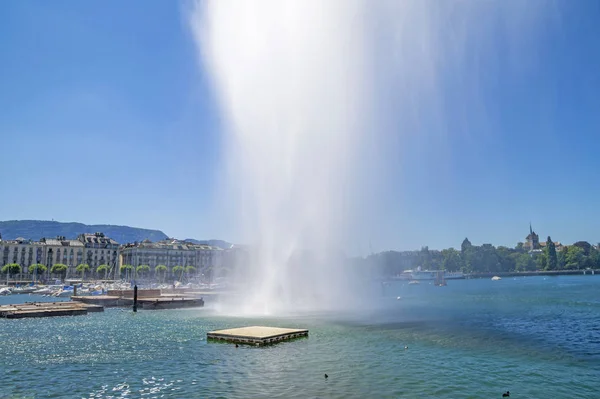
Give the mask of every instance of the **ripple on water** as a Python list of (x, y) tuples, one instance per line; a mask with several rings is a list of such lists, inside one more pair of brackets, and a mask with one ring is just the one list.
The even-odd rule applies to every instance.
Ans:
[[(360, 315), (318, 315), (279, 319), (254, 319), (232, 318), (191, 310), (130, 313), (113, 309), (83, 317), (62, 317), (50, 319), (0, 320), (0, 365), (3, 377), (0, 398), (252, 398), (363, 398), (367, 397), (388, 398), (407, 397), (466, 398), (495, 397), (507, 389), (521, 397), (592, 398), (597, 392), (597, 378), (600, 373), (598, 333), (600, 329), (600, 311), (591, 299), (597, 291), (599, 279), (576, 281), (573, 289), (562, 287), (549, 295), (534, 282), (508, 281), (502, 290), (491, 290), (488, 283), (475, 281), (451, 282), (446, 290), (435, 287), (419, 287), (409, 293), (403, 286), (390, 288), (393, 301), (383, 301), (380, 310)], [(206, 331), (250, 324), (261, 324), (310, 328), (309, 338), (262, 348), (205, 342)], [(539, 283), (550, 288), (561, 279)]]

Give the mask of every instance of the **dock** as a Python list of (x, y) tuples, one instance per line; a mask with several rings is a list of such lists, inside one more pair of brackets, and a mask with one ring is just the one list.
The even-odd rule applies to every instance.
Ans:
[(128, 306), (134, 303), (132, 299), (123, 298), (119, 296), (107, 295), (89, 295), (85, 296), (72, 296), (70, 300), (89, 305), (94, 305), (106, 307), (113, 307)]
[(183, 308), (204, 307), (204, 301), (202, 298), (180, 297), (157, 297), (155, 298), (138, 298), (138, 304), (140, 304), (143, 309), (155, 310), (164, 309), (176, 309)]
[(29, 318), (36, 317), (74, 316), (81, 315), (85, 315), (89, 312), (101, 312), (105, 309), (101, 306), (84, 304), (78, 302), (67, 301), (63, 302), (35, 302), (11, 305), (4, 305), (0, 306), (0, 317), (11, 319)]
[[(204, 301), (202, 298), (190, 297), (168, 296), (160, 296), (150, 297), (142, 295), (137, 301), (139, 308), (147, 310), (173, 309), (199, 307), (204, 307)], [(125, 297), (113, 295), (95, 295), (91, 296), (74, 296), (71, 300), (90, 305), (97, 305), (105, 307), (127, 307), (133, 305), (133, 298), (128, 296)], [(143, 292), (141, 289), (139, 292)]]
[(220, 330), (214, 331), (207, 333), (207, 339), (210, 340), (224, 341), (233, 343), (248, 344), (259, 346), (280, 342), (302, 337), (308, 337), (308, 329), (300, 329), (282, 328), (259, 326), (250, 326), (248, 327)]

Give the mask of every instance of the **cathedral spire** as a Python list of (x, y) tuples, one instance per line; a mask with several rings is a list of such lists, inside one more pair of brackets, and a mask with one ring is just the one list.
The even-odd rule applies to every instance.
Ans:
[(533, 233), (531, 222), (530, 223), (530, 234), (534, 234)]

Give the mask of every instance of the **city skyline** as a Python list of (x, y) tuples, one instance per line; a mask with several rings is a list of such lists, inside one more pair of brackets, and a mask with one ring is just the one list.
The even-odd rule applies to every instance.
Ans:
[[(439, 250), (451, 248), (458, 249), (463, 240), (467, 239), (474, 245), (478, 246), (483, 245), (492, 245), (496, 247), (503, 247), (514, 248), (521, 244), (527, 245), (531, 234), (538, 237), (540, 244), (545, 245), (547, 237), (552, 237), (552, 235), (542, 235), (536, 232), (530, 222), (528, 235), (518, 239), (514, 243), (508, 244), (481, 241), (474, 237), (465, 237), (461, 239), (459, 244), (453, 245), (446, 247), (432, 247), (426, 243), (414, 248), (401, 248), (399, 247), (378, 249), (377, 251), (373, 250), (373, 242), (363, 243), (369, 247), (369, 251), (365, 253), (348, 253), (349, 256), (367, 256), (373, 253), (389, 251), (396, 251), (403, 252), (418, 251), (427, 246), (430, 250)], [(147, 241), (153, 243), (167, 240), (174, 240), (184, 242), (189, 240), (202, 241), (220, 241), (234, 245), (248, 246), (248, 243), (238, 242), (232, 242), (226, 239), (215, 237), (208, 238), (204, 237), (179, 237), (167, 234), (159, 228), (140, 228), (136, 226), (110, 225), (113, 228), (131, 228), (161, 233), (165, 234), (166, 238), (155, 240), (141, 239), (137, 242)], [(15, 237), (3, 235), (0, 229), (0, 239), (11, 241), (17, 240), (21, 238), (27, 241), (36, 241), (44, 239), (53, 239), (56, 237), (46, 236), (43, 234), (38, 238), (32, 237)], [(582, 238), (572, 241), (567, 242), (553, 237), (552, 241), (556, 244), (567, 246), (577, 242), (588, 242), (594, 246), (600, 245), (600, 243)], [(75, 239), (81, 234), (91, 234), (92, 229), (88, 229), (81, 233), (66, 237), (67, 241)], [(116, 242), (120, 245), (134, 244), (134, 241), (118, 241)], [(71, 222), (51, 221), (58, 223), (80, 223), (78, 222)], [(16, 222), (32, 222), (26, 220)], [(98, 231), (94, 233), (105, 233), (102, 231)], [(98, 226), (88, 226), (92, 228)]]
[[(222, 123), (205, 70), (199, 69), (196, 49), (187, 20), (189, 12), (184, 3), (168, 2), (89, 3), (32, 1), (0, 3), (0, 43), (3, 47), (0, 102), (3, 112), (0, 127), (2, 141), (0, 199), (0, 220), (55, 220), (154, 228), (178, 238), (217, 239), (243, 243), (235, 221), (224, 210), (220, 196)], [(536, 10), (515, 39), (500, 34), (475, 43), (479, 52), (468, 52), (459, 74), (450, 64), (438, 83), (445, 118), (432, 122), (429, 114), (422, 116), (422, 125), (412, 136), (399, 135), (397, 126), (387, 126), (386, 182), (380, 202), (356, 217), (353, 230), (345, 240), (343, 250), (350, 255), (366, 255), (372, 251), (459, 247), (466, 236), (475, 244), (513, 245), (522, 240), (530, 220), (543, 241), (548, 235), (564, 244), (584, 240), (594, 244), (600, 241), (598, 202), (600, 191), (594, 173), (600, 166), (597, 150), (600, 139), (599, 90), (600, 51), (594, 41), (600, 30), (595, 22), (600, 15), (600, 6), (596, 3), (556, 1), (551, 10)]]

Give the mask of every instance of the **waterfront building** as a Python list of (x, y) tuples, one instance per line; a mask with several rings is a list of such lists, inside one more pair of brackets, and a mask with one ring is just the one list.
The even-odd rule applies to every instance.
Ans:
[(91, 270), (96, 270), (97, 267), (101, 265), (108, 265), (110, 270), (116, 270), (115, 267), (118, 266), (119, 254), (119, 244), (114, 240), (106, 236), (100, 232), (92, 234), (80, 234), (77, 239), (78, 241), (82, 243), (84, 250), (83, 262), (78, 263), (86, 263), (90, 266)]
[(140, 242), (132, 243), (121, 246), (120, 251), (120, 266), (129, 265), (135, 268), (141, 265), (148, 265), (153, 275), (158, 265), (163, 265), (167, 267), (167, 274), (172, 276), (173, 268), (177, 266), (181, 266), (185, 268), (191, 266), (195, 268), (197, 274), (201, 275), (205, 273), (210, 273), (211, 275), (221, 267), (223, 256), (223, 249), (212, 246), (192, 243), (175, 239), (161, 240), (163, 241), (153, 242), (146, 240)]
[(20, 237), (14, 240), (3, 240), (0, 236), (0, 267), (1, 267), (7, 264), (15, 263), (20, 265), (23, 273), (27, 273), (27, 268), (33, 264), (42, 263), (45, 261), (47, 255), (45, 245), (41, 242), (37, 242)]
[(50, 270), (54, 264), (63, 264), (67, 266), (67, 275), (69, 276), (75, 273), (75, 269), (78, 264), (82, 263), (84, 247), (82, 243), (78, 240), (69, 240), (63, 236), (59, 236), (54, 239), (46, 238), (39, 239), (44, 248), (44, 256), (41, 262), (34, 262), (44, 264)]
[(117, 242), (107, 237), (102, 233), (82, 234), (74, 240), (61, 236), (54, 238), (41, 238), (38, 242), (20, 237), (14, 240), (3, 240), (0, 234), (0, 267), (10, 263), (20, 264), (23, 275), (29, 273), (29, 266), (36, 264), (42, 264), (46, 266), (49, 272), (53, 265), (59, 263), (67, 266), (67, 276), (74, 275), (76, 266), (86, 262), (93, 271), (100, 265), (106, 264), (113, 268), (118, 264), (118, 250), (119, 246)]

